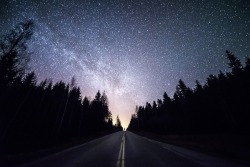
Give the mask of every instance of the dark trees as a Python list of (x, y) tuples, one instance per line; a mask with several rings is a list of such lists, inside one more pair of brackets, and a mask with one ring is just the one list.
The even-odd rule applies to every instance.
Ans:
[(32, 151), (46, 147), (50, 147), (62, 142), (67, 142), (73, 139), (81, 139), (86, 136), (96, 134), (102, 132), (108, 133), (113, 132), (115, 127), (113, 124), (107, 98), (105, 92), (101, 95), (98, 91), (94, 100), (90, 100), (86, 97), (82, 98), (80, 88), (76, 86), (75, 78), (73, 76), (71, 83), (67, 84), (61, 81), (54, 84), (49, 80), (45, 80), (38, 84), (35, 73), (26, 71), (29, 58), (26, 44), (27, 40), (31, 38), (33, 24), (32, 20), (25, 23), (21, 23), (17, 26), (7, 35), (0, 41), (0, 147), (1, 151), (10, 152), (19, 152)]
[(116, 131), (122, 131), (123, 129), (122, 124), (121, 126), (121, 122), (118, 115), (117, 115), (115, 127)]
[(18, 24), (14, 29), (10, 31), (10, 33), (3, 37), (0, 41), (0, 89), (4, 89), (3, 90), (7, 87), (11, 87), (15, 80), (19, 78), (23, 75), (26, 68), (27, 68), (27, 64), (29, 59), (29, 53), (27, 52), (26, 41), (30, 39), (32, 35), (33, 24), (32, 20), (27, 22)]
[(239, 59), (232, 53), (228, 51), (227, 52), (226, 50), (227, 58), (229, 61), (228, 65), (230, 66), (228, 67), (232, 69), (232, 74), (236, 74), (242, 70), (242, 68), (243, 68), (241, 63)]
[[(250, 81), (250, 59), (246, 58), (245, 68), (243, 67), (239, 59), (235, 55), (228, 51), (226, 51), (227, 58), (229, 61), (228, 66), (232, 69), (232, 73), (225, 73), (220, 72), (217, 76), (213, 75), (209, 75), (205, 85), (202, 85), (196, 80), (196, 86), (193, 90), (187, 87), (183, 81), (179, 80), (173, 99), (169, 98), (165, 92), (163, 96), (163, 100), (158, 99), (157, 109), (153, 108), (149, 108), (150, 105), (147, 101), (146, 106), (138, 106), (135, 114), (133, 114), (129, 125), (128, 130), (146, 130), (159, 133), (215, 133), (219, 132), (236, 133), (250, 133), (249, 129), (250, 125), (249, 121), (250, 117), (250, 109), (249, 105), (250, 97), (250, 87), (249, 89)], [(153, 102), (153, 106), (155, 106), (156, 102)]]

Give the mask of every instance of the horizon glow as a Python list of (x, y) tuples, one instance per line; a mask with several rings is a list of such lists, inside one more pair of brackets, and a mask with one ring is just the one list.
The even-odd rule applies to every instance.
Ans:
[(250, 5), (248, 1), (232, 0), (211, 1), (199, 0), (178, 1), (174, 0), (140, 1), (127, 0), (107, 1), (103, 0), (98, 1), (56, 0), (52, 1), (46, 0), (3, 0), (0, 10), (0, 34), (4, 34), (17, 24), (26, 20), (33, 19), (35, 23), (35, 28), (32, 40), (28, 43), (29, 49), (32, 54), (30, 64), (31, 70), (34, 70), (38, 77), (38, 82), (50, 77), (55, 82), (62, 80), (68, 83), (74, 75), (78, 85), (81, 89), (82, 95), (93, 99), (98, 90), (106, 92), (109, 100), (109, 106), (113, 116), (113, 123), (115, 123), (117, 114), (120, 117), (123, 127), (127, 128), (131, 117), (135, 110), (136, 105), (144, 105), (147, 101), (151, 103), (155, 100), (160, 99), (165, 91), (172, 97), (179, 79), (183, 80), (187, 85), (193, 88), (197, 79), (204, 84), (209, 74), (218, 74), (220, 70), (224, 72), (229, 71), (224, 50), (230, 50), (244, 62), (244, 57), (249, 56), (250, 46)]

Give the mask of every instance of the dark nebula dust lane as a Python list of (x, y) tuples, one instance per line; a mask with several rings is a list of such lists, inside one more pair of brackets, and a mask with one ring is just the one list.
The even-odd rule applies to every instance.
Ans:
[(196, 79), (204, 83), (206, 77), (210, 74), (218, 74), (219, 70), (228, 71), (228, 66), (225, 59), (225, 50), (230, 50), (243, 60), (245, 56), (249, 56), (250, 47), (250, 4), (248, 0), (226, 0), (212, 1), (200, 0), (138, 1), (128, 0), (104, 1), (50, 0), (2, 0), (0, 7), (0, 35), (4, 33), (18, 23), (32, 18), (36, 25), (33, 38), (29, 43), (29, 51), (33, 53), (31, 59), (30, 66), (36, 73), (40, 81), (46, 78), (51, 78), (55, 81), (63, 80), (69, 82), (74, 75), (78, 84), (81, 88), (83, 96), (89, 96), (93, 97), (97, 90), (106, 91), (110, 101), (110, 108), (114, 116), (120, 115), (124, 128), (128, 125), (130, 116), (134, 111), (136, 105), (141, 105), (146, 101), (150, 102), (158, 98), (165, 91), (172, 97), (179, 79), (183, 79), (188, 86), (193, 87)]

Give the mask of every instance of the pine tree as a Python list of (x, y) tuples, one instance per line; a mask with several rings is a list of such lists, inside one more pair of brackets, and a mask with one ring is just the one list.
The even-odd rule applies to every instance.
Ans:
[(241, 63), (239, 59), (232, 53), (228, 51), (226, 51), (227, 57), (227, 58), (229, 61), (228, 65), (230, 65), (228, 66), (232, 69), (232, 73), (235, 74), (240, 73), (238, 72), (242, 71), (243, 68)]
[(116, 121), (116, 125), (115, 125), (117, 130), (119, 131), (123, 130), (123, 128), (121, 124), (121, 122), (119, 118), (119, 115), (117, 115)]
[(196, 82), (196, 86), (195, 91), (197, 93), (201, 93), (203, 91), (203, 87), (202, 86), (198, 80), (194, 81)]
[(15, 79), (18, 77), (19, 73), (18, 67), (17, 65), (18, 63), (17, 54), (16, 52), (12, 52), (7, 54), (6, 54), (1, 57), (0, 58), (0, 88), (5, 89), (3, 88), (10, 87), (11, 87)]
[(192, 92), (192, 90), (186, 86), (184, 82), (180, 79), (178, 85), (176, 87), (176, 91), (174, 95), (175, 100), (179, 99), (182, 100), (188, 97)]

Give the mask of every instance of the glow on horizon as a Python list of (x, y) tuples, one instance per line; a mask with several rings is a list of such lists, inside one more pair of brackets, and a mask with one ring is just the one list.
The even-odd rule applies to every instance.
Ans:
[(3, 34), (13, 26), (20, 22), (33, 19), (35, 23), (35, 28), (33, 38), (29, 43), (29, 48), (32, 53), (30, 65), (31, 69), (35, 71), (40, 81), (46, 78), (52, 78), (54, 82), (61, 80), (69, 82), (74, 75), (83, 95), (93, 99), (97, 91), (106, 91), (109, 101), (114, 123), (118, 114), (125, 129), (137, 105), (144, 105), (146, 101), (151, 102), (162, 97), (165, 90), (171, 97), (180, 78), (190, 87), (194, 87), (196, 79), (204, 83), (209, 74), (217, 74), (220, 70), (227, 71), (228, 67), (225, 60), (225, 50), (229, 50), (236, 54), (242, 60), (249, 55), (250, 49), (249, 15), (250, 4), (246, 1), (237, 0), (205, 1), (192, 0), (180, 2), (175, 0), (161, 1), (129, 1), (125, 0), (117, 1), (96, 1), (90, 0), (80, 1), (58, 0), (51, 2), (43, 0), (9, 0), (0, 5), (0, 34)]
[[(102, 63), (102, 61), (98, 63), (97, 70), (91, 72), (88, 70), (83, 70), (87, 74), (77, 77), (79, 78), (87, 76), (91, 86), (91, 91), (87, 90), (86, 92), (83, 92), (83, 96), (89, 96), (93, 99), (98, 89), (101, 93), (105, 92), (108, 98), (109, 104), (109, 108), (112, 114), (113, 122), (115, 125), (117, 115), (119, 115), (123, 128), (127, 128), (130, 121), (131, 115), (134, 113), (136, 105), (142, 104), (144, 100), (142, 94), (141, 94), (135, 90), (140, 88), (135, 83), (136, 76), (133, 76), (133, 73), (129, 73), (127, 70), (122, 72), (118, 71), (120, 73), (114, 74), (117, 76), (112, 76), (112, 69), (110, 69), (109, 64)], [(81, 84), (80, 80), (76, 82), (84, 89), (84, 84)], [(139, 98), (142, 101), (138, 101)]]

